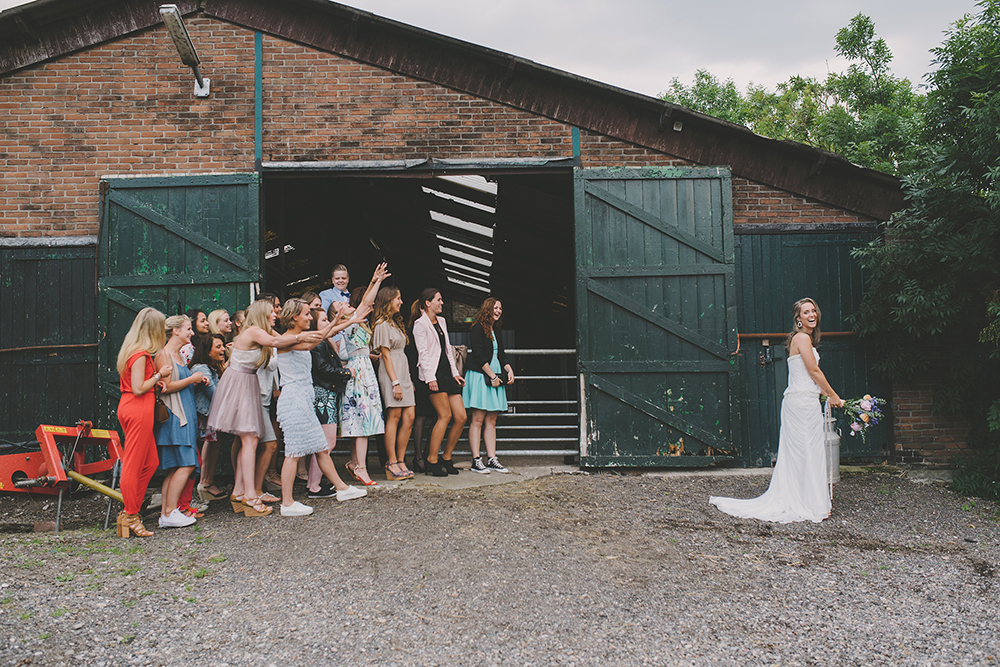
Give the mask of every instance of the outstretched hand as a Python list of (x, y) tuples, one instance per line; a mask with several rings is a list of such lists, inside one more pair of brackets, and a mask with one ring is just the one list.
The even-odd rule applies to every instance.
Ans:
[(391, 273), (387, 271), (387, 263), (383, 262), (377, 266), (373, 274), (372, 282), (380, 282), (386, 279), (391, 276)]

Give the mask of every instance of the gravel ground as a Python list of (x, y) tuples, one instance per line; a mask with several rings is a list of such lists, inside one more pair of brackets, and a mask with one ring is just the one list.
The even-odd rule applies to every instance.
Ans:
[[(103, 519), (104, 499), (83, 497), (68, 501), (68, 524), (92, 526), (62, 533), (5, 534), (0, 539), (0, 665), (282, 665), (403, 664), (426, 665), (697, 665), (996, 664), (1000, 656), (997, 572), (1000, 553), (1000, 507), (888, 473), (845, 474), (835, 490), (834, 515), (824, 523), (778, 525), (727, 517), (707, 504), (709, 494), (751, 497), (766, 489), (768, 476), (558, 475), (486, 488), (445, 490), (417, 483), (348, 503), (313, 501), (318, 511), (311, 518), (242, 518), (218, 502), (195, 528), (158, 532), (151, 540), (122, 540), (92, 527)], [(53, 518), (54, 502), (9, 494), (0, 497), (0, 520), (7, 528)]]

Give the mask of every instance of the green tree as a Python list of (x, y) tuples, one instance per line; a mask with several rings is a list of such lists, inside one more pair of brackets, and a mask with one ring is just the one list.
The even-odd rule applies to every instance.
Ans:
[(875, 25), (869, 17), (859, 14), (836, 34), (835, 51), (851, 63), (846, 73), (831, 73), (824, 82), (809, 77), (793, 76), (770, 91), (766, 87), (752, 84), (742, 93), (731, 79), (723, 82), (705, 70), (698, 71), (693, 83), (688, 87), (675, 78), (660, 96), (665, 100), (745, 126), (759, 134), (776, 139), (796, 141), (841, 154), (858, 164), (896, 175), (909, 173), (918, 155), (923, 122), (923, 96), (915, 92), (909, 80), (893, 77), (889, 70), (892, 54), (883, 40), (875, 37)]
[(856, 322), (856, 330), (875, 344), (878, 368), (895, 378), (916, 378), (944, 359), (946, 374), (935, 394), (936, 409), (969, 417), (981, 425), (972, 442), (987, 443), (985, 458), (975, 461), (956, 477), (956, 486), (971, 492), (973, 478), (990, 481), (995, 495), (1000, 468), (1000, 439), (987, 428), (1000, 429), (1000, 297), (1000, 198), (996, 188), (1000, 162), (1000, 0), (983, 0), (979, 14), (964, 17), (948, 30), (943, 44), (933, 51), (938, 69), (928, 76), (932, 88), (927, 97), (921, 162), (904, 180), (906, 207), (884, 225), (882, 240), (855, 251), (855, 256), (872, 277)]

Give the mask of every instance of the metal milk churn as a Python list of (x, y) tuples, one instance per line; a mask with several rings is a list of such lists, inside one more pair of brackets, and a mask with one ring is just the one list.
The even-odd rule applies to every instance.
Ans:
[(841, 436), (839, 432), (835, 427), (835, 419), (832, 414), (832, 408), (828, 400), (824, 409), (824, 442), (828, 468), (828, 483), (831, 485), (840, 481), (840, 450)]

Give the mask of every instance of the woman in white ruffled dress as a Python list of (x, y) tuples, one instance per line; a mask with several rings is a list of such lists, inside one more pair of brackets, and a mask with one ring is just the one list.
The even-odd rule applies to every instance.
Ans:
[(823, 412), (819, 398), (820, 394), (825, 395), (833, 407), (842, 407), (844, 402), (831, 387), (819, 367), (819, 355), (815, 348), (820, 339), (820, 311), (814, 299), (804, 298), (793, 304), (793, 327), (785, 343), (788, 349), (788, 385), (782, 401), (778, 456), (767, 493), (753, 499), (710, 497), (710, 502), (726, 513), (734, 516), (783, 523), (808, 520), (817, 523), (830, 516), (831, 504), (828, 488), (828, 472), (824, 441)]

